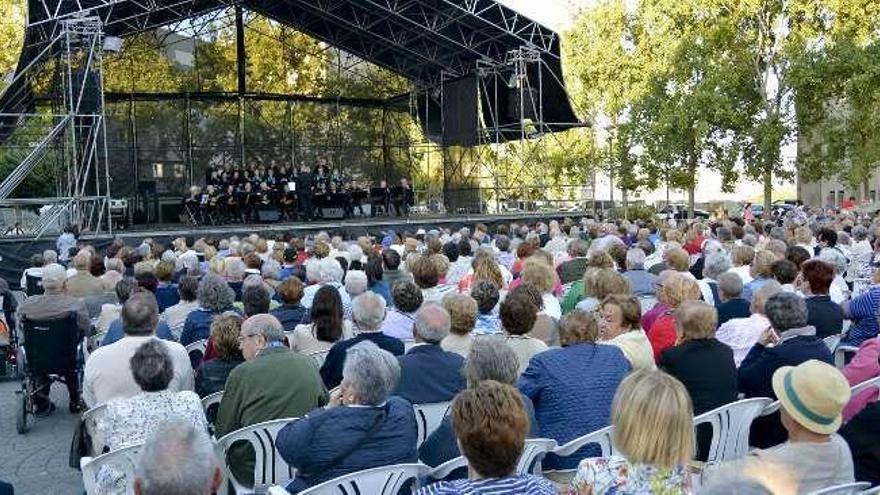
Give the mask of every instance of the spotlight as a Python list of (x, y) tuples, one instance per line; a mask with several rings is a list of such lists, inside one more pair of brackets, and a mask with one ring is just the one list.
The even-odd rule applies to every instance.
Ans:
[(122, 48), (123, 42), (121, 38), (113, 36), (106, 36), (104, 39), (103, 48), (105, 52), (116, 53), (120, 52)]

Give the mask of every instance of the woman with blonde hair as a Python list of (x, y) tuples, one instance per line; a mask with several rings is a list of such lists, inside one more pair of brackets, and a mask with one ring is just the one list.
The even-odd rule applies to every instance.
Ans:
[(482, 280), (488, 281), (497, 287), (499, 290), (506, 289), (506, 285), (501, 271), (496, 260), (493, 252), (485, 250), (478, 250), (472, 261), (472, 272), (465, 276), (459, 281), (458, 288), (460, 293), (467, 293), (475, 282)]
[(536, 256), (527, 259), (523, 266), (520, 278), (522, 284), (529, 284), (537, 288), (542, 295), (543, 308), (541, 312), (558, 321), (562, 315), (562, 310), (559, 302), (553, 293), (556, 278), (555, 269), (543, 259)]
[(588, 458), (581, 461), (571, 485), (571, 493), (596, 495), (646, 493), (682, 494), (691, 492), (691, 482), (686, 466), (694, 452), (693, 414), (691, 401), (685, 388), (678, 380), (661, 371), (638, 370), (633, 372), (623, 380), (615, 395), (612, 406), (613, 443), (620, 454), (601, 458)]
[(598, 269), (615, 269), (615, 264), (613, 258), (605, 251), (594, 251), (588, 255), (587, 263), (587, 267), (582, 278), (576, 281), (571, 284), (562, 301), (561, 306), (564, 315), (574, 310), (576, 306), (585, 296), (585, 287), (592, 278)]
[(695, 301), (700, 300), (701, 294), (699, 287), (696, 281), (680, 272), (675, 272), (662, 277), (662, 282), (657, 285), (657, 298), (669, 308), (655, 320), (653, 324), (647, 331), (648, 338), (654, 351), (655, 362), (659, 362), (660, 354), (665, 350), (673, 346), (677, 340), (677, 335), (676, 331), (677, 325), (675, 310), (685, 301)]
[(584, 288), (585, 298), (576, 305), (577, 310), (588, 312), (597, 310), (601, 301), (611, 295), (630, 295), (632, 292), (630, 280), (615, 270), (606, 268), (597, 270), (584, 280)]

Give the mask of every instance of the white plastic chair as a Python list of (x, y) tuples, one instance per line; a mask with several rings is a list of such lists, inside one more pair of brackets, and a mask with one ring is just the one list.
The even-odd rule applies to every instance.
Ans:
[(879, 376), (864, 381), (856, 385), (851, 388), (851, 395), (854, 396), (859, 393), (872, 387), (877, 389), (876, 393), (880, 393), (880, 376)]
[(845, 367), (847, 354), (851, 353), (854, 354), (858, 351), (858, 347), (846, 345), (838, 345), (833, 352), (834, 362), (835, 367), (841, 370)]
[(300, 495), (353, 495), (357, 494), (384, 495), (397, 495), (403, 486), (411, 482), (413, 483), (413, 489), (418, 488), (419, 479), (427, 473), (428, 469), (422, 464), (399, 464), (397, 465), (385, 466), (361, 471), (333, 479), (300, 492)]
[(81, 418), (92, 442), (92, 456), (98, 456), (102, 454), (106, 445), (97, 427), (98, 423), (102, 418), (106, 410), (106, 404), (101, 404), (90, 409), (84, 412)]
[(437, 429), (451, 406), (451, 402), (442, 402), (438, 403), (413, 404), (413, 408), (416, 420), (418, 433), (417, 442), (417, 447), (422, 444), (432, 432)]
[(404, 345), (404, 349), (405, 353), (409, 351), (413, 346), (414, 348), (415, 342), (412, 340), (405, 340), (403, 341)]
[[(283, 427), (300, 418), (286, 418), (268, 421), (245, 427), (229, 433), (218, 439), (216, 447), (218, 457), (223, 460), (226, 476), (233, 486), (235, 494), (247, 494), (265, 491), (268, 486), (287, 482), (295, 477), (295, 469), (288, 465), (283, 459), (276, 448), (275, 443), (278, 433)], [(234, 443), (240, 441), (249, 442), (255, 452), (254, 479), (254, 488), (249, 488), (236, 479), (229, 467), (227, 455), (230, 448)]]
[(808, 495), (844, 495), (857, 494), (871, 486), (869, 482), (857, 482), (838, 485), (812, 492)]
[(830, 352), (834, 353), (841, 339), (841, 335), (837, 334), (838, 335), (831, 335), (827, 337), (823, 338), (823, 342), (825, 343), (828, 348)]
[(873, 488), (867, 489), (860, 492), (859, 491), (859, 495), (880, 495), (880, 485), (878, 485)]
[(134, 495), (133, 483), (136, 468), (142, 447), (142, 445), (136, 445), (113, 451), (96, 457), (84, 457), (80, 459), (80, 465), (83, 481), (87, 495), (98, 495), (104, 493), (104, 488), (98, 486), (97, 475), (102, 467), (109, 466), (124, 476), (125, 484), (125, 495)]
[(223, 390), (210, 394), (201, 399), (202, 406), (205, 413), (207, 414), (211, 406), (217, 405), (221, 402), (224, 394)]
[(523, 451), (518, 462), (516, 470), (517, 474), (523, 475), (527, 474), (542, 475), (542, 470), (541, 461), (547, 453), (551, 452), (558, 446), (555, 440), (543, 438), (533, 438), (531, 439), (526, 439)]
[(428, 474), (429, 477), (435, 480), (442, 480), (446, 478), (454, 471), (461, 468), (468, 468), (468, 460), (463, 456), (459, 456), (441, 464), (432, 469)]
[[(207, 345), (207, 339), (203, 339), (191, 343), (185, 346), (186, 351), (188, 356), (192, 353), (198, 351), (201, 355), (203, 357), (205, 353)], [(199, 359), (201, 360), (201, 356)]]
[(773, 401), (768, 398), (751, 398), (728, 404), (702, 414), (694, 418), (694, 427), (707, 423), (712, 425), (713, 434), (707, 461), (710, 464), (741, 458), (748, 454), (749, 446), (749, 432), (753, 420), (761, 414)]
[(313, 360), (319, 370), (321, 368), (326, 358), (329, 353), (329, 350), (325, 351), (317, 351), (306, 354)]
[[(612, 443), (612, 438), (613, 426), (608, 426), (599, 430), (587, 434), (570, 441), (553, 449), (552, 453), (561, 457), (568, 457), (587, 445), (597, 445), (601, 451), (600, 457), (608, 457), (615, 454), (615, 450)], [(575, 469), (557, 470), (551, 471), (562, 477), (569, 477), (575, 474)]]
[(774, 413), (778, 411), (780, 407), (780, 401), (776, 400), (764, 407), (764, 409), (760, 412), (759, 416), (766, 416)]
[(267, 491), (267, 495), (290, 495), (290, 493), (284, 488), (280, 486), (274, 485), (275, 486), (270, 486)]

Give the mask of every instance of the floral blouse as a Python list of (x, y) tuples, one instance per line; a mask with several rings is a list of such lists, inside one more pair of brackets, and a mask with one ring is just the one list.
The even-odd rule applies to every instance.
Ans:
[(582, 460), (571, 483), (570, 494), (605, 495), (623, 494), (630, 495), (677, 495), (691, 493), (690, 478), (684, 466), (679, 466), (673, 469), (660, 469), (649, 465), (633, 464), (618, 455), (605, 458), (590, 458)]

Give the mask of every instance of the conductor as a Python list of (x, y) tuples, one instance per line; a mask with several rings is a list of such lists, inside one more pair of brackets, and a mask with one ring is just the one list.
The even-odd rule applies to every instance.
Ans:
[(304, 164), (300, 169), (300, 173), (296, 176), (295, 180), (297, 200), (303, 221), (311, 221), (313, 217), (313, 201), (314, 175)]

